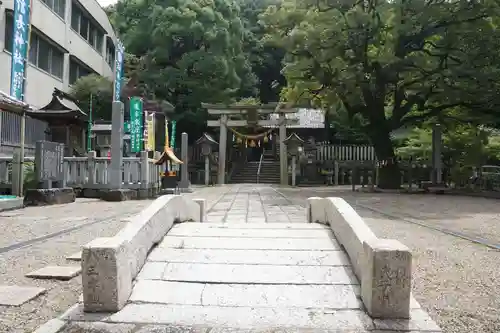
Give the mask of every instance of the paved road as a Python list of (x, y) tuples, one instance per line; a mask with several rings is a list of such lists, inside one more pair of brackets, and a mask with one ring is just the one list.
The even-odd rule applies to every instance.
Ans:
[[(379, 237), (398, 239), (411, 248), (414, 255), (414, 282), (413, 286), (415, 297), (437, 322), (445, 333), (467, 333), (471, 332), (494, 333), (500, 332), (500, 298), (498, 294), (500, 287), (500, 251), (453, 235), (455, 233), (477, 239), (481, 238), (491, 245), (500, 244), (500, 201), (492, 199), (437, 195), (418, 195), (355, 193), (345, 188), (335, 189), (311, 188), (307, 189), (278, 189), (279, 192), (294, 202), (303, 202), (307, 196), (339, 196), (351, 203)], [(451, 232), (442, 232), (438, 229)]]
[[(26, 278), (25, 274), (48, 265), (79, 265), (79, 263), (67, 261), (66, 257), (78, 251), (81, 246), (98, 237), (112, 236), (121, 228), (124, 219), (133, 215), (151, 203), (151, 200), (131, 201), (112, 203), (91, 199), (78, 199), (76, 203), (46, 207), (33, 207), (0, 213), (0, 285), (39, 286), (47, 289), (46, 293), (19, 307), (0, 306), (0, 333), (23, 333), (32, 332), (40, 325), (64, 312), (77, 301), (81, 293), (81, 280), (80, 276), (68, 281), (42, 280)], [(215, 203), (228, 188), (223, 187), (212, 189), (201, 189), (189, 196), (206, 198), (208, 207)]]

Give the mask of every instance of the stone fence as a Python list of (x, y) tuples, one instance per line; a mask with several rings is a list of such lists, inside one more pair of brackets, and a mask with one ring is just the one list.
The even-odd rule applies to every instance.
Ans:
[[(104, 190), (110, 188), (111, 159), (108, 157), (96, 157), (96, 152), (92, 151), (85, 157), (64, 157), (64, 186), (83, 189), (98, 190)], [(160, 184), (160, 178), (161, 166), (155, 165), (153, 160), (148, 158), (148, 153), (144, 151), (140, 153), (140, 157), (124, 157), (122, 177), (123, 184), (122, 188), (127, 189), (142, 189), (159, 188)], [(14, 173), (17, 172), (11, 157), (0, 157), (0, 188), (7, 189), (12, 187), (12, 179), (16, 179)], [(30, 169), (34, 168), (34, 157), (25, 157), (25, 172)]]
[(307, 218), (310, 223), (314, 222), (329, 225), (337, 240), (346, 251), (353, 266), (354, 272), (361, 284), (361, 298), (369, 314), (375, 318), (410, 318), (411, 303), (417, 302), (412, 300), (411, 289), (412, 267), (412, 254), (408, 247), (396, 240), (380, 239), (375, 235), (351, 206), (343, 198), (325, 198), (313, 197), (308, 199), (308, 205)]

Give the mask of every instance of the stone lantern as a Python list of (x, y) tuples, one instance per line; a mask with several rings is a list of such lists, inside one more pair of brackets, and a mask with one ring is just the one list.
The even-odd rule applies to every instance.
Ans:
[(197, 145), (201, 147), (201, 154), (204, 156), (205, 160), (205, 176), (204, 174), (205, 185), (209, 185), (210, 171), (210, 156), (212, 153), (214, 146), (218, 146), (218, 142), (215, 141), (209, 134), (205, 133), (196, 141), (196, 145)]
[(288, 153), (292, 156), (292, 186), (296, 186), (296, 167), (297, 157), (299, 154), (303, 146), (304, 140), (299, 137), (296, 133), (291, 133), (283, 142), (287, 147), (287, 148)]

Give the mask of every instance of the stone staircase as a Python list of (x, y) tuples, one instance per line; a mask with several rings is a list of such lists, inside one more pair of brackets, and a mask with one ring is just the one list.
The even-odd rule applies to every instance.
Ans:
[(257, 175), (259, 166), (259, 162), (246, 162), (238, 167), (235, 172), (231, 178), (230, 183), (234, 184), (249, 183), (276, 184), (280, 184), (280, 170), (279, 161), (269, 157), (265, 156), (262, 162), (261, 167), (260, 174), (258, 178)]

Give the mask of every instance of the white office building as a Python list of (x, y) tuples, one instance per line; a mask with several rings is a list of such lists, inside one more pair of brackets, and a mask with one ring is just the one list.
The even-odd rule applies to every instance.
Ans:
[[(25, 96), (25, 102), (37, 108), (43, 107), (51, 101), (54, 88), (64, 91), (68, 91), (73, 83), (80, 77), (93, 73), (108, 77), (113, 78), (116, 37), (106, 14), (96, 0), (32, 0), (32, 28)], [(14, 0), (1, 0), (0, 11), (0, 90), (8, 93), (10, 89), (11, 63), (11, 55), (13, 32), (13, 16)], [(2, 145), (16, 145), (18, 133), (13, 137), (6, 137), (7, 133), (17, 133), (11, 129), (18, 127), (20, 123), (18, 115), (2, 112), (0, 151)], [(33, 119), (28, 119), (26, 126), (27, 146), (33, 145), (35, 140), (43, 138), (43, 122)]]

